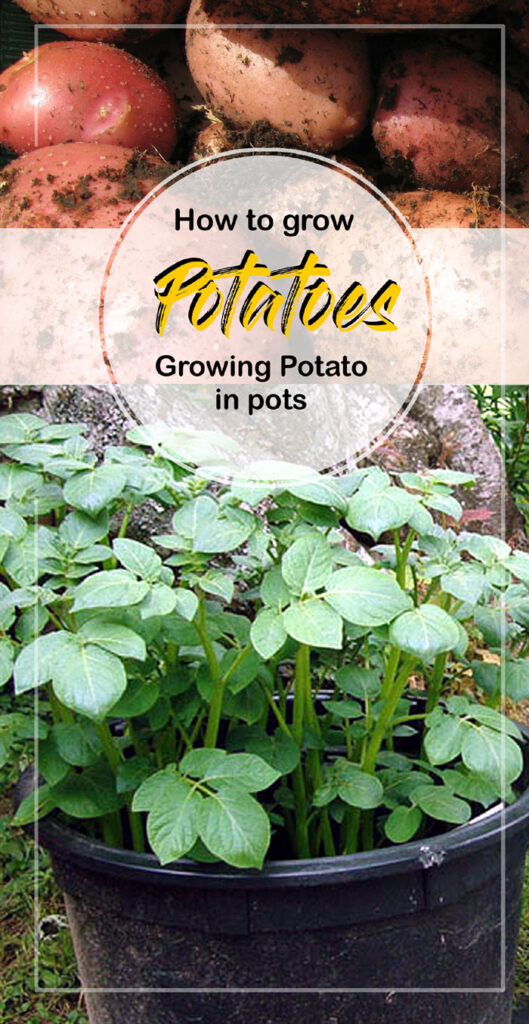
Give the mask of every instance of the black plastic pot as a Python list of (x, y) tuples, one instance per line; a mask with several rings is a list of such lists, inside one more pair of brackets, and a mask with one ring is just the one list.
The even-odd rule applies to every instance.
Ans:
[(292, 1024), (293, 1019), (319, 1024), (508, 1024), (511, 1019), (511, 995), (525, 853), (529, 840), (529, 788), (505, 813), (498, 809), (431, 841), (344, 857), (271, 863), (260, 874), (183, 861), (163, 869), (152, 856), (110, 849), (77, 834), (51, 819), (40, 823), (39, 840), (51, 853), (56, 878), (65, 894), (82, 981), (85, 987), (91, 1024), (219, 1024)]

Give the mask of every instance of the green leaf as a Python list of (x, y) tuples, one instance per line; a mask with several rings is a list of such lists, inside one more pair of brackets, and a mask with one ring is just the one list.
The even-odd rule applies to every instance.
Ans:
[(357, 697), (363, 701), (376, 698), (379, 694), (382, 687), (382, 683), (380, 678), (376, 671), (349, 665), (343, 667), (336, 672), (335, 679), (335, 683), (337, 687), (352, 696)]
[(176, 601), (175, 607), (178, 614), (182, 616), (186, 621), (191, 622), (196, 614), (198, 607), (198, 599), (196, 595), (193, 591), (182, 588), (178, 588), (173, 591)]
[(76, 587), (73, 592), (75, 598), (72, 610), (73, 612), (94, 608), (104, 608), (125, 607), (138, 604), (149, 593), (149, 584), (144, 581), (137, 581), (133, 575), (126, 570), (115, 569), (96, 573), (90, 576)]
[(21, 587), (29, 586), (37, 581), (43, 559), (57, 553), (50, 546), (50, 531), (43, 527), (35, 528), (31, 525), (21, 541), (10, 541), (3, 560), (3, 567), (6, 573)]
[(15, 648), (9, 638), (4, 637), (0, 639), (0, 686), (2, 686), (10, 680), (12, 675), (15, 650)]
[(477, 565), (467, 564), (460, 566), (441, 577), (442, 590), (460, 600), (472, 604), (477, 604), (483, 592), (486, 581), (485, 569)]
[(446, 785), (453, 789), (455, 794), (467, 800), (480, 803), (486, 808), (492, 805), (498, 798), (499, 794), (498, 787), (489, 780), (484, 779), (479, 775), (472, 773), (465, 773), (465, 770), (446, 769), (443, 773), (443, 779)]
[(121, 494), (126, 484), (126, 476), (122, 469), (116, 465), (102, 466), (75, 474), (67, 480), (64, 489), (65, 500), (74, 507), (91, 514), (97, 514), (101, 512), (115, 499)]
[(45, 740), (39, 742), (38, 749), (38, 771), (50, 785), (54, 785), (63, 779), (70, 772), (70, 765), (63, 760), (59, 752), (53, 731)]
[(320, 474), (316, 479), (303, 482), (291, 483), (286, 489), (297, 498), (316, 504), (325, 506), (329, 506), (343, 512), (347, 509), (347, 501), (339, 486), (331, 476)]
[(123, 658), (131, 658), (143, 661), (146, 657), (146, 651), (145, 642), (142, 637), (129, 628), (103, 618), (95, 618), (88, 621), (81, 627), (79, 634), (87, 642), (93, 643)]
[(3, 462), (0, 466), (0, 499), (6, 501), (13, 499), (22, 499), (36, 495), (44, 480), (41, 475), (17, 465)]
[[(181, 858), (192, 848), (198, 837), (198, 822), (202, 801), (198, 793), (175, 773), (167, 773), (163, 785), (153, 790), (153, 796), (147, 820), (147, 835), (151, 846), (162, 865)], [(158, 773), (146, 780), (137, 792), (133, 806), (136, 807), (136, 797), (151, 783), (157, 778)]]
[(26, 413), (14, 413), (0, 417), (0, 443), (4, 445), (22, 443), (29, 441), (38, 435), (42, 427), (46, 425), (44, 420), (34, 414)]
[(31, 792), (22, 800), (18, 807), (12, 823), (18, 826), (25, 826), (47, 815), (55, 808), (56, 804), (52, 794), (52, 790), (50, 786), (46, 784), (38, 787), (37, 793)]
[(354, 719), (363, 717), (363, 712), (361, 707), (357, 701), (349, 700), (342, 700), (338, 701), (332, 700), (326, 700), (324, 705), (326, 711), (342, 719)]
[(193, 541), (193, 551), (212, 554), (229, 552), (239, 547), (246, 542), (255, 528), (256, 520), (247, 513), (248, 518), (243, 520), (224, 518), (220, 517), (215, 521), (199, 527)]
[(282, 575), (280, 566), (276, 566), (267, 572), (263, 576), (260, 589), (260, 596), (265, 605), (282, 610), (291, 601), (291, 595), (285, 583)]
[(74, 723), (58, 723), (53, 727), (52, 734), (60, 757), (70, 765), (85, 767), (92, 765), (98, 760), (101, 753), (101, 744), (95, 732)]
[(332, 574), (324, 597), (327, 603), (350, 623), (362, 626), (378, 626), (386, 624), (412, 606), (411, 598), (400, 588), (394, 577), (383, 571), (362, 566), (337, 570)]
[(507, 660), (505, 664), (505, 687), (506, 695), (512, 700), (516, 702), (529, 697), (529, 659), (519, 659), (517, 660)]
[(218, 506), (214, 499), (206, 495), (202, 495), (186, 503), (173, 515), (172, 524), (174, 531), (190, 541), (194, 540), (200, 527), (215, 522), (218, 516)]
[(374, 487), (371, 480), (367, 479), (349, 501), (346, 517), (347, 523), (355, 529), (368, 534), (376, 540), (386, 531), (395, 529), (407, 523), (417, 510), (417, 501), (403, 489), (394, 486)]
[(126, 690), (116, 703), (112, 707), (112, 714), (117, 718), (130, 718), (142, 716), (151, 710), (157, 702), (160, 692), (158, 685), (155, 681), (140, 679), (133, 679), (128, 682)]
[(441, 653), (454, 649), (460, 643), (460, 636), (459, 631), (454, 621), (447, 612), (435, 605), (424, 605), (409, 612), (405, 613), (393, 622), (390, 628), (390, 641), (402, 650), (415, 655), (425, 661), (429, 661)]
[(477, 686), (490, 696), (494, 696), (500, 693), (501, 685), (500, 666), (496, 663), (477, 661), (471, 661), (470, 666), (473, 677)]
[(510, 736), (502, 736), (501, 733), (486, 726), (470, 728), (463, 742), (462, 755), (464, 764), (472, 771), (477, 773), (487, 780), (494, 782), (497, 786), (501, 786), (503, 778), (506, 784), (511, 783), (520, 775), (523, 767), (523, 761), (520, 747)]
[(145, 619), (157, 616), (165, 616), (173, 612), (177, 605), (177, 595), (175, 590), (163, 583), (150, 583), (148, 592), (139, 605), (138, 608), (142, 619)]
[(225, 750), (215, 749), (197, 748), (187, 753), (181, 761), (180, 766), (181, 771), (211, 785), (220, 782), (230, 781), (235, 783), (247, 792), (256, 792), (267, 788), (279, 778), (280, 774), (260, 757), (249, 753), (240, 753), (228, 754)]
[(15, 664), (14, 676), (16, 693), (20, 694), (39, 686), (51, 680), (58, 655), (63, 650), (67, 651), (76, 646), (70, 634), (62, 632), (49, 633), (37, 638), (20, 652)]
[(383, 788), (379, 779), (363, 771), (357, 766), (343, 759), (338, 759), (333, 767), (333, 780), (336, 785), (338, 796), (349, 805), (362, 809), (372, 809), (376, 807), (382, 802), (383, 794)]
[(119, 538), (113, 541), (113, 549), (121, 564), (136, 575), (148, 581), (153, 581), (158, 578), (162, 564), (161, 559), (151, 547), (131, 539)]
[(282, 557), (281, 569), (283, 578), (290, 591), (296, 595), (313, 594), (318, 590), (326, 585), (332, 573), (332, 554), (330, 546), (326, 540), (319, 535), (308, 535), (297, 538)]
[(271, 608), (265, 608), (260, 610), (252, 624), (250, 634), (252, 644), (259, 655), (266, 660), (274, 657), (283, 645), (287, 637), (280, 612)]
[(251, 725), (258, 721), (263, 714), (266, 703), (264, 694), (259, 683), (255, 682), (246, 687), (241, 691), (234, 695), (228, 691), (225, 695), (225, 700), (230, 699), (230, 717), (240, 718), (248, 724)]
[[(492, 565), (496, 561), (506, 561), (509, 557), (511, 553), (511, 548), (506, 542), (499, 538), (489, 535), (473, 533), (464, 533), (459, 539), (459, 545), (461, 549), (467, 551), (480, 561), (488, 565)], [(507, 567), (510, 567), (510, 563), (507, 563)]]
[(59, 527), (59, 534), (64, 543), (68, 546), (78, 551), (95, 544), (107, 536), (109, 528), (109, 515), (104, 509), (96, 518), (79, 511), (75, 511), (68, 514)]
[(118, 764), (116, 780), (117, 793), (129, 793), (138, 789), (142, 784), (153, 772), (153, 767), (150, 759), (143, 757), (135, 756), (122, 761)]
[(205, 592), (223, 598), (225, 602), (231, 603), (234, 591), (234, 580), (224, 572), (214, 570), (210, 570), (198, 579), (199, 587)]
[(340, 616), (330, 607), (320, 600), (316, 599), (310, 599), (290, 606), (282, 614), (282, 621), (287, 634), (300, 643), (308, 644), (315, 647), (340, 649), (342, 644), (342, 621)]
[(501, 733), (507, 734), (520, 742), (523, 737), (517, 724), (498, 711), (490, 707), (473, 702), (469, 707), (466, 713), (472, 718), (480, 722)]
[(505, 563), (506, 566), (513, 575), (525, 583), (529, 585), (529, 554), (521, 551), (515, 551)]
[(214, 796), (203, 799), (198, 815), (199, 836), (213, 854), (232, 866), (240, 868), (261, 868), (270, 842), (270, 822), (264, 810), (255, 799), (246, 792), (233, 784), (222, 783)]
[(466, 722), (459, 718), (444, 714), (438, 723), (427, 730), (424, 743), (427, 756), (430, 763), (434, 765), (446, 763), (458, 757), (461, 752), (463, 741), (469, 726)]
[(0, 508), (0, 538), (8, 538), (17, 541), (21, 541), (24, 537), (27, 531), (27, 525), (24, 519), (17, 513), (11, 509)]
[(103, 815), (119, 810), (120, 803), (115, 787), (115, 779), (109, 767), (104, 764), (98, 764), (79, 773), (71, 773), (55, 785), (50, 788), (50, 795), (53, 799), (55, 805), (61, 809), (64, 813), (79, 819), (97, 818)]
[(459, 521), (463, 512), (463, 508), (459, 501), (449, 494), (439, 493), (430, 493), (422, 499), (427, 506), (452, 517), (455, 521)]
[(423, 785), (413, 792), (411, 798), (418, 807), (426, 814), (434, 819), (455, 824), (463, 824), (471, 818), (471, 808), (466, 802), (453, 795), (452, 791), (447, 786)]
[(57, 653), (53, 669), (53, 687), (58, 698), (67, 707), (97, 722), (102, 721), (126, 688), (126, 675), (121, 661), (116, 655), (89, 643), (81, 646), (73, 645), (64, 652), (64, 648)]
[(233, 750), (242, 747), (249, 753), (256, 754), (268, 763), (282, 775), (288, 774), (296, 768), (300, 759), (300, 750), (295, 741), (285, 735), (278, 729), (271, 735), (258, 725), (249, 727), (243, 726), (230, 733), (230, 742), (233, 742)]
[(422, 811), (417, 807), (398, 806), (391, 813), (386, 820), (385, 825), (385, 834), (390, 841), (397, 844), (407, 842), (412, 839), (419, 829), (422, 822)]

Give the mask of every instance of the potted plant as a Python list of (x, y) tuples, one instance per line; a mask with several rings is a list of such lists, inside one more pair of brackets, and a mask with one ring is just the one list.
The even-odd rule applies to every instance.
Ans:
[[(26, 824), (38, 817), (37, 838), (51, 851), (56, 876), (64, 891), (92, 1024), (144, 1021), (251, 1020), (280, 1024), (296, 1013), (324, 1022), (508, 1021), (524, 855), (529, 833), (525, 733), (501, 713), (502, 682), (513, 701), (529, 695), (529, 557), (499, 539), (456, 529), (463, 510), (452, 493), (454, 486), (472, 486), (471, 476), (442, 469), (391, 476), (374, 466), (332, 476), (289, 464), (260, 462), (241, 472), (231, 466), (222, 438), (205, 434), (162, 436), (142, 427), (129, 430), (127, 445), (108, 447), (99, 464), (77, 424), (49, 424), (30, 414), (0, 419), (0, 545), (2, 555), (0, 673), (21, 697), (32, 690), (38, 699), (37, 787), (20, 802), (15, 821)], [(151, 498), (172, 514), (171, 526), (146, 542), (129, 537), (139, 507)], [(2, 741), (34, 734), (27, 714), (17, 711), (2, 721)], [(369, 545), (350, 545), (351, 531)]]

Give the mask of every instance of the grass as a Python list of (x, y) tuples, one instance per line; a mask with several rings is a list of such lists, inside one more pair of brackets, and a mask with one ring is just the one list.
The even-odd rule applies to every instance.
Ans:
[(529, 385), (491, 385), (481, 386), (477, 385), (470, 387), (470, 391), (479, 408), (482, 417), (501, 453), (504, 461), (508, 484), (511, 493), (526, 521), (526, 527), (529, 535)]
[(44, 852), (39, 852), (36, 865), (34, 858), (34, 843), (19, 829), (14, 829), (11, 823), (10, 795), (18, 770), (16, 765), (0, 770), (0, 952), (0, 1021), (21, 1024), (60, 1024), (88, 1024), (79, 997), (35, 991), (34, 978), (35, 949), (34, 878), (37, 867), (39, 887), (39, 988), (75, 987), (79, 985), (70, 934), (66, 922), (62, 898), (55, 885), (48, 857)]
[(519, 936), (517, 964), (514, 995), (516, 1006), (527, 1006), (529, 1002), (529, 858), (526, 862), (524, 893)]

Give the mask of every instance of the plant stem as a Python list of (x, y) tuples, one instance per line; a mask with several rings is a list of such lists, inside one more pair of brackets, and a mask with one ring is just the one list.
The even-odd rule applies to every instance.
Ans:
[(448, 653), (444, 652), (435, 658), (433, 671), (428, 690), (426, 712), (429, 713), (437, 706), (441, 695), (443, 679), (447, 661)]
[(400, 672), (394, 681), (387, 695), (384, 706), (378, 719), (368, 744), (362, 769), (370, 774), (374, 773), (377, 756), (388, 728), (392, 719), (399, 700), (403, 693), (410, 674), (417, 660), (412, 656), (405, 659)]
[(358, 848), (358, 835), (360, 820), (360, 810), (357, 808), (352, 808), (346, 812), (344, 827), (345, 838), (344, 851), (345, 854), (352, 854), (357, 852)]
[(114, 812), (103, 816), (100, 818), (104, 842), (108, 845), (115, 848), (124, 848), (123, 835), (120, 818), (118, 812)]
[(392, 647), (387, 661), (386, 668), (381, 695), (381, 700), (384, 701), (390, 691), (394, 681), (398, 666), (400, 657), (400, 650), (396, 647)]
[[(117, 776), (118, 767), (123, 758), (122, 754), (115, 745), (107, 720), (97, 724), (96, 729), (108, 762), (114, 775)], [(145, 848), (143, 826), (141, 816), (137, 812), (133, 812), (129, 801), (126, 806), (133, 849), (137, 852), (143, 852)], [(106, 815), (105, 819), (113, 835), (112, 846), (124, 847), (124, 839), (119, 810), (112, 814)]]
[(205, 653), (213, 685), (213, 691), (208, 716), (204, 746), (211, 748), (216, 747), (221, 716), (222, 703), (224, 694), (225, 682), (222, 677), (219, 664), (210, 639), (207, 633), (205, 600), (201, 595), (195, 624)]
[(293, 739), (293, 735), (286, 722), (273, 696), (264, 682), (260, 681), (264, 694), (272, 712), (278, 722), (279, 727), (282, 733), (289, 739)]
[(122, 758), (114, 743), (112, 735), (107, 721), (103, 721), (96, 725), (96, 730), (104, 751), (105, 755), (114, 775), (116, 775), (119, 763)]

